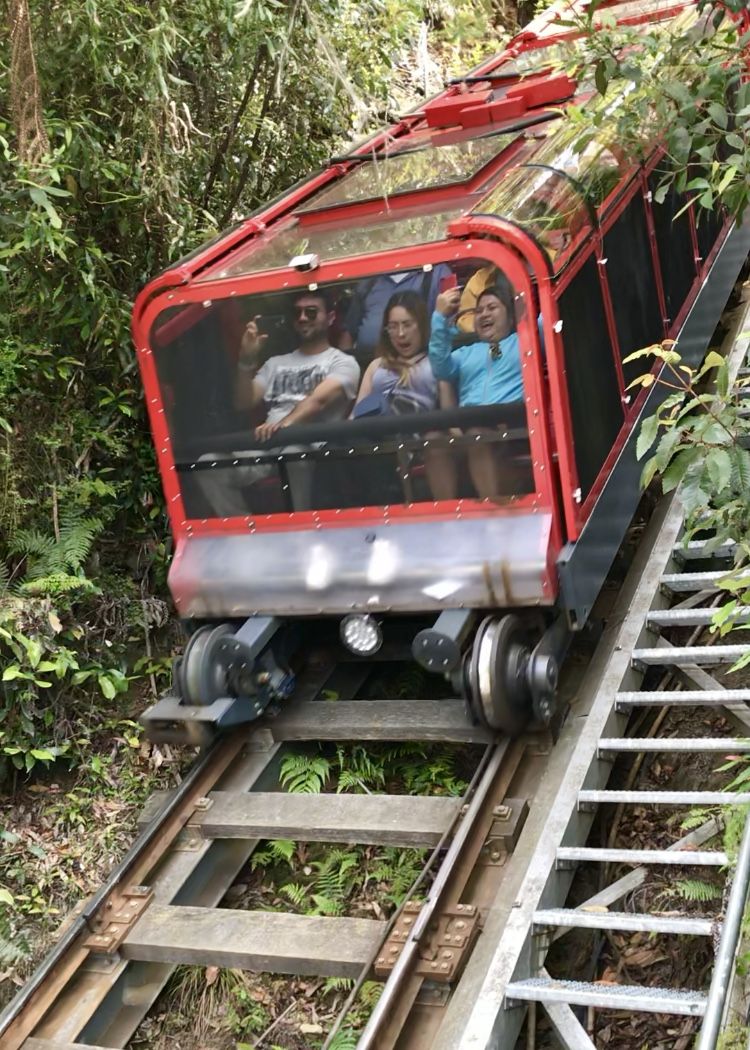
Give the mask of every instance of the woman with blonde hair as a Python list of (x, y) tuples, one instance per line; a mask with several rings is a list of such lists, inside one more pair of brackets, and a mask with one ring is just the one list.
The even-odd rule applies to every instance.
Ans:
[[(395, 293), (386, 304), (376, 356), (366, 369), (352, 413), (353, 418), (371, 415), (402, 415), (456, 406), (456, 397), (451, 383), (436, 380), (427, 352), (430, 335), (430, 327), (426, 304), (418, 293), (408, 290)], [(452, 482), (445, 483), (446, 468), (445, 459), (447, 452), (435, 449), (434, 454), (425, 454), (424, 462), (429, 484), (435, 498), (451, 498)]]

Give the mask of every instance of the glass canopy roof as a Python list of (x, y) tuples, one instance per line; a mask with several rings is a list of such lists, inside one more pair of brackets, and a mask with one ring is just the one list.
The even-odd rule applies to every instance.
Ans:
[(393, 154), (374, 154), (332, 185), (328, 186), (297, 210), (303, 212), (379, 198), (386, 200), (392, 195), (460, 184), (470, 181), (491, 161), (519, 137), (519, 132), (515, 131), (481, 138), (470, 138), (453, 144), (437, 145), (413, 151), (403, 151)]

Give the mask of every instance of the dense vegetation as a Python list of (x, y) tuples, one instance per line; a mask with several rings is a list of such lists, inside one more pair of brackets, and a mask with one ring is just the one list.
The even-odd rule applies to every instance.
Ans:
[(488, 3), (426, 6), (415, 0), (184, 0), (180, 4), (58, 3), (41, 0), (8, 0), (10, 37), (0, 42), (0, 591), (0, 775), (60, 755), (79, 759), (91, 702), (113, 700), (133, 676), (147, 675), (150, 689), (166, 665), (152, 658), (151, 631), (166, 619), (161, 601), (168, 535), (129, 334), (130, 303), (141, 286), (161, 268), (316, 167), (346, 140), (363, 133), (406, 104), (408, 95), (437, 89), (443, 83), (425, 44), (427, 30), (459, 65), (469, 64), (498, 41), (483, 39), (489, 24), (501, 31), (502, 12)]

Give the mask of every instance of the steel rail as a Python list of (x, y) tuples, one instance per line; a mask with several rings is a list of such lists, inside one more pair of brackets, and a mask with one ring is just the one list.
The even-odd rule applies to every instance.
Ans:
[(506, 738), (497, 745), (488, 763), (481, 781), (432, 885), (428, 896), (417, 918), (379, 999), (357, 1044), (357, 1050), (372, 1050), (384, 1024), (388, 1018), (396, 997), (409, 974), (419, 947), (420, 940), (438, 908), (443, 893), (485, 803), (505, 760), (511, 741)]
[[(15, 1025), (24, 1028), (23, 1015), (38, 1004), (34, 1002), (45, 990), (61, 981), (62, 988), (79, 964), (74, 959), (70, 976), (63, 973), (66, 957), (76, 954), (86, 957), (90, 951), (78, 943), (90, 935), (97, 915), (106, 906), (107, 898), (125, 882), (148, 856), (149, 850), (156, 844), (160, 855), (166, 852), (173, 840), (190, 817), (193, 807), (186, 805), (194, 795), (200, 797), (222, 773), (244, 744), (244, 739), (218, 740), (192, 766), (178, 787), (139, 835), (104, 883), (88, 900), (25, 985), (0, 1014), (0, 1038), (4, 1050), (13, 1050), (22, 1043), (30, 1031), (20, 1031), (15, 1042), (10, 1028)], [(149, 862), (152, 867), (156, 857)]]
[(462, 799), (466, 810), (462, 807), (453, 823), (445, 831), (406, 893), (402, 904), (393, 914), (386, 927), (382, 941), (355, 982), (339, 1012), (323, 1046), (323, 1050), (328, 1050), (347, 1017), (361, 988), (368, 978), (370, 970), (402, 913), (406, 902), (416, 893), (434, 866), (437, 859), (444, 849), (458, 822), (463, 822), (469, 814), (470, 803), (466, 801), (474, 796), (494, 749), (494, 745), (489, 745), (485, 750)]
[(750, 884), (750, 820), (746, 818), (737, 863), (724, 919), (703, 1021), (695, 1050), (716, 1050), (721, 1029), (724, 1021), (742, 923)]

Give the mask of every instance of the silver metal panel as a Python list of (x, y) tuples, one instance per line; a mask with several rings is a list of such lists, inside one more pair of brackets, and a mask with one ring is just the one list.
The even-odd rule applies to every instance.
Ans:
[(557, 861), (571, 863), (595, 862), (600, 863), (623, 863), (680, 866), (725, 866), (728, 862), (728, 855), (721, 851), (708, 851), (668, 849), (661, 850), (583, 847), (561, 847), (557, 852)]
[(509, 1000), (567, 1003), (598, 1008), (695, 1016), (702, 1016), (705, 1010), (706, 996), (693, 990), (621, 985), (606, 985), (582, 982), (546, 980), (542, 978), (533, 978), (510, 984), (507, 989)]
[(560, 909), (540, 910), (534, 914), (534, 924), (535, 928), (556, 927), (632, 932), (643, 932), (684, 935), (689, 936), (711, 936), (716, 925), (712, 919), (677, 917), (666, 917), (654, 914), (642, 914), (622, 912), (611, 912), (606, 909), (591, 912), (580, 909)]
[[(682, 608), (656, 611), (649, 614), (648, 620), (649, 626), (656, 627), (701, 626), (710, 626), (717, 611), (715, 608), (708, 608), (686, 609)], [(750, 609), (744, 609), (737, 612), (733, 617), (739, 623), (750, 623)]]
[(713, 646), (697, 646), (675, 647), (668, 649), (663, 647), (633, 650), (632, 658), (635, 665), (640, 663), (645, 665), (664, 666), (714, 665), (732, 663), (746, 655), (750, 647), (746, 645), (717, 645)]
[[(560, 780), (554, 783), (553, 792), (546, 795), (543, 809), (532, 809), (527, 826), (532, 828), (533, 840), (525, 853), (523, 877), (515, 884), (512, 897), (503, 890), (502, 916), (504, 921), (496, 936), (493, 953), (470, 990), (465, 992), (451, 1036), (440, 1040), (439, 1050), (490, 1050), (514, 1046), (523, 1018), (523, 1011), (503, 1010), (505, 998), (518, 981), (536, 968), (538, 958), (530, 933), (535, 911), (564, 902), (574, 873), (554, 867), (558, 847), (585, 842), (594, 816), (576, 809), (577, 793), (584, 787), (604, 786), (611, 770), (611, 763), (594, 760), (599, 737), (622, 735), (626, 717), (613, 711), (613, 701), (618, 690), (635, 688), (640, 678), (630, 667), (630, 652), (645, 639), (644, 619), (654, 600), (654, 585), (671, 554), (681, 526), (681, 511), (676, 502), (668, 499), (656, 510), (625, 586), (629, 611), (608, 639), (606, 665), (587, 683), (585, 719), (577, 708), (567, 727), (573, 736), (571, 750), (565, 752), (565, 770)], [(524, 850), (524, 833), (516, 849)], [(574, 1001), (561, 995), (557, 1001)]]
[[(733, 556), (736, 549), (736, 542), (725, 542), (715, 546), (706, 554), (706, 548), (709, 541), (705, 540), (690, 540), (687, 544), (679, 543), (675, 546), (674, 554), (676, 559), (687, 561), (708, 558), (715, 559)], [(739, 369), (738, 376), (747, 370)]]
[(750, 752), (750, 738), (728, 738), (602, 738), (599, 743), (599, 752), (632, 752), (636, 753), (647, 752), (657, 753), (666, 752), (716, 752), (722, 754), (726, 752)]
[(387, 523), (369, 527), (317, 529), (194, 536), (180, 542), (169, 575), (170, 588), (182, 618), (241, 617), (261, 613), (289, 616), (349, 613), (353, 611), (438, 611), (446, 607), (511, 607), (553, 604), (554, 595), (547, 568), (552, 514), (508, 511), (505, 515), (412, 523)]
[(735, 704), (750, 704), (750, 689), (717, 689), (711, 690), (657, 691), (624, 691), (618, 694), (616, 702), (618, 707), (659, 705), (682, 706), (725, 706)]
[(666, 791), (588, 790), (579, 792), (579, 805), (609, 803), (671, 805), (683, 806), (742, 805), (750, 803), (750, 793), (742, 792), (678, 791)]
[[(662, 585), (674, 593), (690, 592), (704, 590), (709, 590), (717, 588), (721, 585), (721, 581), (727, 577), (728, 569), (717, 571), (711, 571), (687, 573), (669, 573), (662, 575), (661, 580)], [(743, 574), (740, 578), (750, 582), (750, 576)]]

